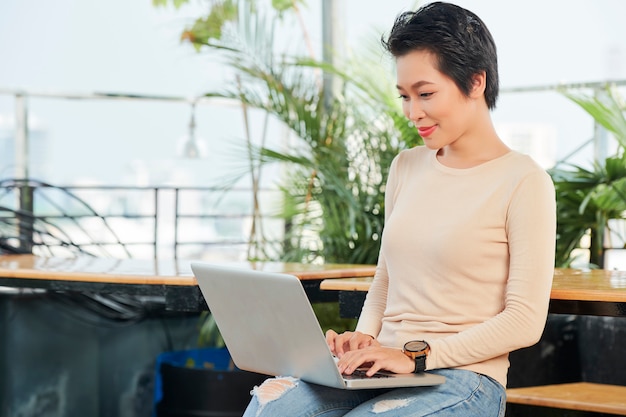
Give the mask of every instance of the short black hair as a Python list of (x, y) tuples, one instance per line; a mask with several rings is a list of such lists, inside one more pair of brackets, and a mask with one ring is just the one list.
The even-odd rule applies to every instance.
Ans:
[(499, 91), (499, 84), (496, 46), (492, 36), (484, 22), (475, 14), (459, 6), (443, 2), (434, 2), (421, 7), (416, 11), (408, 11), (398, 15), (387, 39), (381, 39), (386, 50), (397, 58), (417, 50), (427, 50), (436, 56), (438, 70), (452, 79), (464, 95), (469, 96), (473, 85), (473, 76), (484, 71), (486, 75), (485, 99), (489, 109), (494, 109)]

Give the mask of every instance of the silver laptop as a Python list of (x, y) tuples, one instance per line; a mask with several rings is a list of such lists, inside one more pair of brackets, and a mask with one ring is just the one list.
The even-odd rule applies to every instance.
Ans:
[(373, 377), (350, 375), (342, 375), (339, 371), (335, 359), (326, 343), (324, 335), (299, 279), (293, 275), (232, 268), (202, 263), (192, 263), (191, 267), (204, 297), (236, 366), (241, 369), (274, 376), (293, 376), (312, 383), (344, 389), (383, 388), (409, 386), (424, 386), (440, 384), (446, 381), (444, 377), (430, 373), (406, 374), (380, 373)]

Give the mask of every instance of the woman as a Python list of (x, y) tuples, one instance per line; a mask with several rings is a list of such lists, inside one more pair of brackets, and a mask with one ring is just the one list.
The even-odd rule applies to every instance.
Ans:
[(385, 390), (345, 391), (310, 384), (291, 378), (273, 378), (256, 388), (245, 416), (425, 416), (504, 416), (509, 352), (538, 342), (546, 320), (554, 262), (556, 218), (554, 187), (547, 173), (527, 156), (511, 150), (500, 140), (492, 124), (490, 110), (495, 107), (498, 91), (496, 46), (485, 24), (473, 13), (455, 5), (438, 2), (399, 15), (384, 45), (397, 62), (397, 87), (406, 117), (416, 126), (426, 145), (401, 152), (393, 161), (387, 183), (385, 201), (385, 225), (376, 273), (355, 331), (339, 335), (331, 330), (325, 336), (342, 372), (348, 375), (362, 365), (370, 366), (370, 375), (381, 369), (398, 373), (427, 371), (445, 376), (447, 381), (439, 386)]

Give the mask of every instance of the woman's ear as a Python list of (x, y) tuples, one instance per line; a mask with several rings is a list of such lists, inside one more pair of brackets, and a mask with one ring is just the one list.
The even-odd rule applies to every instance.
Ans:
[(486, 71), (481, 72), (477, 73), (472, 76), (472, 90), (470, 94), (471, 98), (478, 98), (484, 95), (486, 87)]

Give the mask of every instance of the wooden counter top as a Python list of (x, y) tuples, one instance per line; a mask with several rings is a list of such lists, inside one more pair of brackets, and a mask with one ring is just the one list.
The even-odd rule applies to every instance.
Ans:
[[(594, 270), (560, 269), (556, 268), (551, 293), (551, 300), (595, 301), (608, 302), (626, 302), (626, 271), (606, 270)], [(357, 278), (339, 279), (324, 281), (320, 284), (320, 289), (327, 290), (354, 291), (367, 291), (372, 282), (371, 278)]]
[[(41, 280), (55, 280), (125, 284), (193, 286), (197, 285), (190, 268), (191, 260), (159, 260), (113, 259), (88, 257), (66, 258), (49, 258), (30, 255), (1, 255), (0, 260), (0, 277)], [(376, 266), (345, 264), (324, 264), (320, 265), (273, 262), (219, 262), (224, 265), (268, 271), (290, 273), (297, 276), (302, 280), (314, 280), (373, 275)]]

